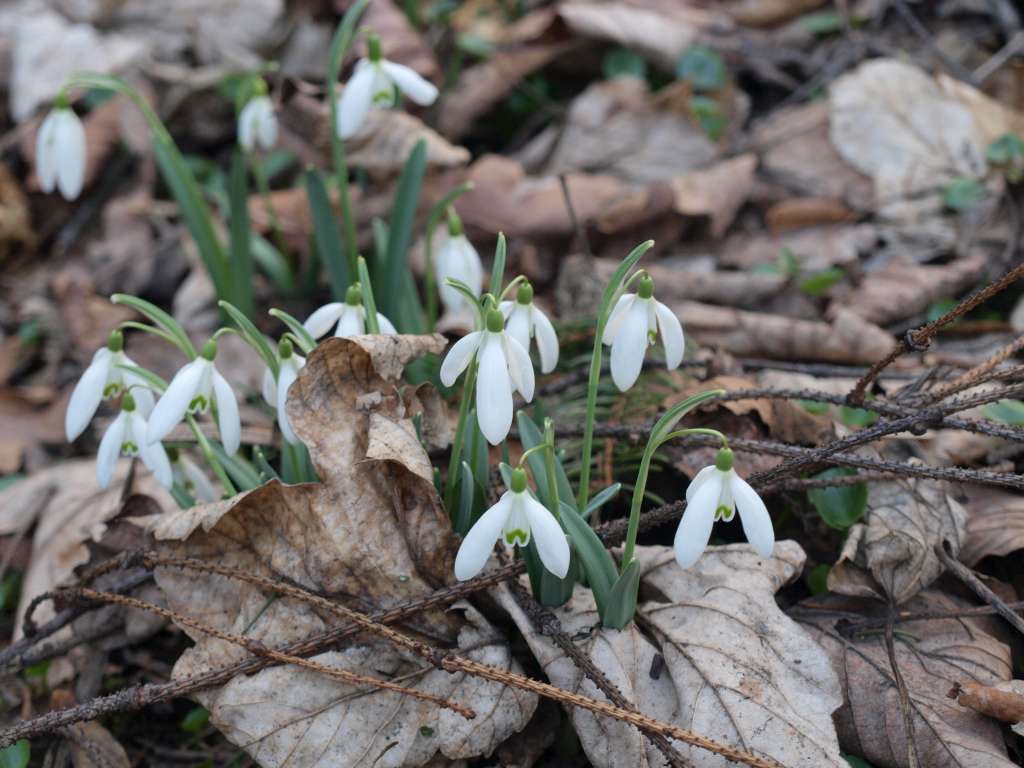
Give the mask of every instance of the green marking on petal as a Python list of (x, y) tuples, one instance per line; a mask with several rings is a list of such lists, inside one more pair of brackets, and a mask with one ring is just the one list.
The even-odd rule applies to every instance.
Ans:
[(514, 529), (505, 533), (504, 536), (506, 543), (510, 546), (518, 545), (519, 546), (524, 546), (528, 543), (529, 537), (528, 532), (521, 529)]
[(715, 520), (730, 521), (733, 514), (733, 509), (724, 505), (720, 505), (716, 508), (715, 515)]
[(103, 390), (103, 397), (106, 399), (112, 398), (118, 396), (122, 390), (121, 382), (111, 382), (106, 385)]
[(204, 395), (198, 394), (189, 402), (188, 411), (191, 413), (200, 413), (205, 411), (209, 406), (209, 401)]
[(139, 452), (139, 447), (134, 441), (124, 441), (121, 446), (121, 454), (128, 456), (136, 456)]

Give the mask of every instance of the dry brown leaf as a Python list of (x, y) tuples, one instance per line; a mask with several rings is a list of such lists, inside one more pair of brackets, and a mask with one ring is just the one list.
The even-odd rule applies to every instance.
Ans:
[(2, 388), (0, 392), (0, 423), (3, 427), (0, 437), (0, 464), (5, 472), (14, 472), (20, 468), (27, 453), (41, 445), (58, 445), (65, 442), (64, 427), (64, 413), (71, 390), (66, 391), (63, 397), (54, 397), (50, 391), (42, 398), (35, 397), (31, 392), (16, 388)]
[(729, 31), (733, 26), (730, 16), (714, 11), (699, 9), (687, 4), (673, 2), (637, 4), (625, 2), (571, 2), (562, 4), (559, 9), (560, 16), (575, 34), (610, 41), (639, 52), (662, 68), (674, 72), (679, 58), (686, 48), (698, 41), (703, 33), (712, 29), (718, 32)]
[(827, 0), (735, 0), (725, 4), (723, 10), (741, 24), (755, 27), (776, 25), (807, 12), (821, 7), (827, 4)]
[(890, 260), (880, 268), (868, 273), (856, 288), (832, 302), (828, 311), (846, 310), (874, 323), (884, 325), (922, 313), (939, 300), (959, 295), (977, 283), (989, 265), (990, 257), (986, 252), (977, 250), (970, 255), (941, 266), (921, 265), (899, 259)]
[(28, 201), (20, 183), (6, 165), (0, 165), (0, 263), (7, 261), (9, 255), (21, 249), (33, 249), (36, 238), (32, 225)]
[(831, 323), (796, 319), (779, 315), (751, 312), (684, 301), (668, 304), (680, 319), (687, 334), (701, 345), (717, 347), (736, 355), (752, 356), (805, 361), (812, 360), (851, 364), (869, 364), (887, 354), (894, 344), (891, 334), (847, 311), (837, 312)]
[[(60, 311), (63, 324), (73, 346), (90, 354), (106, 343), (111, 332), (117, 328), (121, 322), (138, 317), (137, 313), (129, 307), (113, 304), (107, 297), (97, 295), (92, 277), (81, 268), (69, 267), (58, 272), (51, 278), (50, 287)], [(145, 255), (136, 253), (135, 257), (139, 260), (145, 259)]]
[[(773, 437), (785, 443), (819, 445), (834, 435), (833, 423), (826, 414), (813, 414), (791, 400), (759, 398), (727, 401), (719, 406), (738, 416), (757, 415)], [(757, 382), (746, 378), (733, 376), (717, 376), (700, 383), (693, 393), (719, 388), (731, 391), (757, 388)], [(690, 393), (682, 392), (672, 400), (676, 402)]]
[(710, 217), (712, 238), (720, 238), (732, 222), (740, 208), (746, 201), (754, 185), (757, 159), (753, 154), (746, 154), (723, 161), (705, 170), (696, 171), (675, 179), (671, 183), (675, 197), (675, 210), (682, 214), (695, 216), (706, 215)]
[(965, 538), (968, 514), (964, 507), (951, 496), (944, 483), (926, 478), (902, 478), (871, 484), (863, 523), (852, 526), (838, 561), (828, 575), (828, 586), (831, 591), (855, 597), (888, 597), (898, 604), (904, 603), (936, 580), (945, 571), (934, 550), (937, 544), (948, 544), (954, 556), (958, 554)]
[(856, 216), (842, 201), (822, 198), (792, 198), (772, 205), (765, 213), (765, 219), (769, 229), (774, 234), (788, 230), (800, 229), (813, 226), (851, 222)]
[(466, 148), (449, 143), (445, 138), (428, 127), (417, 117), (400, 110), (373, 108), (357, 133), (345, 143), (348, 162), (355, 167), (361, 167), (376, 174), (398, 174), (418, 141), (426, 140), (427, 165), (438, 168), (447, 168), (465, 165), (470, 159), (470, 153)]
[[(22, 530), (36, 521), (30, 566), (24, 575), (15, 628), (15, 639), (21, 636), (24, 612), (31, 599), (67, 581), (76, 567), (89, 560), (87, 542), (100, 540), (105, 533), (107, 523), (122, 511), (121, 501), (130, 465), (128, 460), (121, 460), (115, 470), (110, 487), (106, 490), (97, 488), (94, 459), (63, 462), (20, 481), (0, 492), (0, 508), (6, 511), (0, 518), (0, 535)], [(160, 507), (166, 509), (177, 505), (141, 466), (136, 475), (132, 490), (155, 499)], [(45, 602), (33, 614), (38, 624), (54, 616), (53, 603)]]
[[(1014, 763), (1006, 758), (1006, 748), (998, 724), (956, 704), (946, 696), (956, 682), (970, 680), (993, 685), (1012, 677), (1011, 650), (996, 637), (997, 625), (984, 618), (959, 618), (901, 623), (896, 626), (895, 645), (897, 662), (908, 691), (920, 764), (929, 768), (1010, 768)], [(835, 595), (814, 598), (791, 614), (807, 627), (831, 656), (842, 683), (846, 704), (833, 716), (844, 751), (864, 757), (874, 765), (902, 768), (908, 765), (907, 737), (895, 684), (882, 633), (878, 630), (848, 638), (840, 633), (841, 622), (852, 614), (884, 616), (885, 606), (865, 604)], [(908, 611), (947, 612), (968, 608), (963, 601), (930, 588), (903, 605)]]
[(105, 727), (96, 721), (72, 724), (63, 730), (62, 736), (70, 742), (70, 755), (74, 768), (129, 768), (132, 764), (124, 748)]
[(959, 684), (949, 694), (951, 698), (955, 695), (959, 704), (1000, 721), (1008, 723), (1024, 723), (1024, 680), (1010, 680), (991, 686), (970, 682)]
[(965, 541), (958, 558), (968, 566), (973, 566), (987, 556), (1003, 556), (1024, 548), (1024, 497), (998, 489), (971, 486), (964, 504), (968, 514)]
[(878, 230), (874, 224), (857, 224), (853, 225), (830, 225), (798, 230), (777, 235), (765, 234), (734, 236), (727, 239), (719, 254), (719, 265), (746, 269), (765, 264), (776, 264), (784, 250), (790, 251), (797, 259), (803, 270), (810, 272), (823, 270), (829, 267), (858, 263), (861, 254), (871, 253), (879, 240)]
[[(637, 547), (642, 570), (641, 596), (636, 623), (621, 631), (601, 629), (591, 594), (578, 587), (570, 603), (556, 612), (566, 633), (579, 639), (575, 645), (644, 713), (794, 768), (844, 768), (830, 714), (841, 705), (840, 686), (826, 654), (775, 605), (774, 593), (800, 575), (806, 556), (795, 542), (777, 542), (773, 558), (764, 561), (746, 545), (710, 547), (696, 569), (680, 570), (669, 547)], [(664, 766), (663, 755), (632, 727), (579, 709), (568, 712), (588, 758), (596, 768)], [(604, 695), (552, 641), (536, 630), (504, 587), (498, 598), (517, 624), (552, 684), (602, 700)], [(722, 757), (674, 741), (681, 754), (697, 768), (729, 765)]]
[[(388, 607), (427, 595), (451, 577), (455, 538), (433, 484), (431, 463), (417, 437), (411, 417), (424, 409), (417, 392), (400, 386), (404, 364), (428, 352), (438, 353), (445, 347), (441, 336), (398, 336), (331, 339), (315, 348), (289, 394), (288, 413), (294, 430), (308, 447), (322, 484), (287, 486), (273, 482), (229, 500), (165, 515), (154, 531), (164, 552), (212, 560), (268, 577), (285, 578), (362, 610)], [(423, 766), (437, 755), (458, 759), (490, 754), (501, 741), (526, 726), (537, 698), (496, 684), (438, 671), (380, 641), (369, 637), (352, 646), (315, 657), (322, 663), (399, 681), (476, 708), (478, 716), (473, 722), (428, 703), (381, 691), (359, 691), (305, 669), (278, 667), (240, 678), (198, 697), (210, 709), (213, 723), (264, 766)], [(163, 569), (156, 576), (172, 608), (223, 629), (276, 645), (324, 630), (338, 621), (294, 600), (272, 598), (252, 587), (221, 578)], [(520, 672), (502, 635), (469, 605), (447, 612), (436, 610), (418, 615), (411, 625), (435, 642), (460, 646), (470, 658)], [(243, 649), (193, 633), (197, 642), (175, 664), (175, 679), (245, 657)]]

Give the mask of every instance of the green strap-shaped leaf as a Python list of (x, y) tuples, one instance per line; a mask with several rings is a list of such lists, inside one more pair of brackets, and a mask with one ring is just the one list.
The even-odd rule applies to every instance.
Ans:
[(248, 211), (248, 192), (246, 162), (242, 151), (236, 147), (232, 154), (229, 178), (230, 238), (230, 269), (227, 278), (227, 287), (234, 298), (233, 302), (244, 314), (251, 314), (253, 310), (252, 281), (253, 274), (251, 249), (250, 226)]
[(414, 333), (419, 331), (423, 324), (421, 303), (408, 264), (408, 252), (411, 245), (416, 211), (426, 167), (426, 141), (421, 139), (415, 146), (404, 166), (399, 178), (392, 206), (392, 213), (388, 229), (387, 248), (383, 275), (377, 275), (380, 301), (384, 313), (400, 331)]
[(327, 274), (334, 298), (339, 301), (344, 301), (346, 291), (353, 279), (353, 274), (346, 263), (334, 215), (327, 192), (320, 174), (316, 169), (310, 168), (304, 174), (304, 181), (312, 219), (314, 240), (318, 256)]
[(632, 560), (611, 588), (604, 610), (601, 613), (603, 625), (608, 628), (615, 629), (623, 629), (631, 622), (635, 613), (640, 579), (640, 565), (638, 560)]
[(562, 524), (573, 544), (594, 595), (595, 602), (602, 616), (609, 599), (611, 590), (618, 577), (616, 566), (601, 540), (580, 515), (572, 504), (563, 501), (560, 505)]
[(177, 321), (162, 309), (145, 300), (131, 295), (118, 293), (111, 296), (111, 302), (117, 304), (131, 307), (145, 316), (172, 337), (174, 341), (184, 353), (192, 359), (197, 356), (194, 348), (185, 331)]

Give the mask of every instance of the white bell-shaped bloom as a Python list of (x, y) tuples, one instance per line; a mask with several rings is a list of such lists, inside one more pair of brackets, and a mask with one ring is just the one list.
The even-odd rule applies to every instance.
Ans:
[(504, 319), (499, 311), (491, 310), (487, 313), (485, 330), (472, 332), (458, 341), (447, 354), (440, 369), (440, 379), (445, 386), (452, 386), (459, 375), (475, 360), (478, 364), (476, 384), (476, 413), (481, 432), (492, 445), (498, 445), (506, 438), (511, 427), (513, 415), (513, 392), (518, 391), (528, 403), (532, 400), (535, 382), (533, 366), (528, 353), (524, 347), (503, 329)]
[(278, 136), (278, 125), (272, 101), (267, 95), (261, 94), (250, 99), (239, 114), (237, 132), (238, 143), (245, 151), (249, 152), (258, 147), (264, 150), (271, 150), (276, 145)]
[(456, 279), (465, 284), (478, 298), (483, 288), (484, 272), (480, 256), (464, 233), (461, 221), (452, 209), (449, 209), (448, 225), (437, 252), (435, 263), (435, 270), (440, 298), (446, 309), (452, 313), (458, 313), (468, 308), (469, 302), (465, 295), (447, 283), (447, 279)]
[(41, 189), (48, 194), (57, 188), (65, 199), (71, 201), (78, 197), (83, 187), (87, 153), (85, 132), (81, 121), (68, 106), (58, 106), (51, 111), (40, 125), (36, 139), (36, 170)]
[(404, 93), (414, 102), (423, 106), (432, 104), (438, 96), (438, 88), (409, 67), (387, 60), (381, 56), (379, 38), (371, 34), (368, 39), (369, 56), (358, 62), (349, 81), (336, 105), (337, 115), (337, 130), (340, 138), (347, 139), (355, 135), (364, 122), (371, 106), (392, 107), (396, 101), (396, 89)]
[(278, 423), (285, 440), (294, 445), (302, 442), (295, 434), (288, 421), (286, 406), (288, 390), (297, 377), (299, 371), (305, 365), (306, 359), (294, 353), (290, 342), (285, 338), (279, 346), (279, 369), (276, 381), (269, 368), (265, 370), (262, 385), (262, 395), (265, 402), (276, 409)]
[(97, 480), (100, 487), (105, 489), (109, 486), (118, 458), (122, 455), (134, 457), (140, 456), (144, 464), (153, 474), (155, 479), (164, 487), (170, 489), (173, 483), (173, 473), (167, 454), (162, 444), (157, 442), (151, 444), (146, 441), (147, 425), (146, 420), (137, 409), (132, 394), (128, 393), (123, 397), (122, 410), (106, 430), (99, 445), (97, 457)]
[(526, 547), (532, 538), (535, 542), (540, 559), (545, 568), (559, 578), (565, 578), (570, 564), (570, 550), (567, 538), (559, 523), (547, 508), (531, 496), (527, 488), (525, 470), (518, 468), (513, 470), (510, 489), (503, 494), (496, 504), (488, 509), (469, 530), (458, 551), (454, 567), (456, 578), (463, 581), (474, 577), (483, 569), (493, 550), (495, 542), (500, 538), (509, 546)]
[(645, 274), (639, 281), (638, 294), (626, 294), (620, 297), (609, 318), (603, 334), (603, 343), (611, 346), (611, 356), (610, 367), (613, 380), (620, 391), (626, 391), (635, 383), (641, 371), (646, 350), (659, 335), (665, 350), (666, 364), (669, 370), (677, 368), (682, 361), (684, 350), (684, 337), (681, 323), (672, 311), (653, 297), (653, 280)]
[(149, 416), (154, 406), (154, 398), (145, 379), (121, 366), (139, 367), (123, 351), (123, 337), (120, 331), (115, 331), (111, 335), (106, 346), (99, 349), (73, 390), (65, 416), (66, 437), (70, 443), (81, 435), (95, 414), (102, 400), (121, 395), (130, 388), (138, 410), (145, 419)]
[(519, 289), (516, 302), (506, 301), (501, 303), (500, 310), (506, 320), (505, 330), (526, 349), (529, 350), (531, 338), (535, 339), (540, 356), (542, 373), (550, 373), (557, 365), (559, 354), (559, 344), (553, 325), (545, 314), (533, 302), (533, 289), (529, 283), (524, 283)]
[(759, 555), (766, 558), (771, 556), (775, 540), (773, 525), (765, 504), (753, 488), (736, 473), (732, 466), (733, 456), (729, 449), (721, 449), (715, 464), (703, 469), (693, 478), (686, 492), (687, 506), (675, 536), (674, 547), (677, 561), (686, 569), (699, 559), (708, 543), (714, 522), (718, 519), (730, 521), (738, 509), (745, 536)]
[(219, 432), (224, 449), (231, 456), (239, 449), (241, 433), (240, 417), (236, 398), (230, 386), (214, 365), (213, 360), (216, 354), (216, 344), (212, 339), (204, 347), (201, 355), (181, 368), (176, 374), (155, 406), (149, 419), (147, 442), (151, 444), (160, 441), (176, 427), (188, 413), (198, 414), (208, 410), (212, 405), (216, 407)]
[[(342, 338), (366, 334), (366, 310), (362, 302), (362, 294), (359, 285), (353, 285), (348, 288), (345, 302), (331, 302), (315, 310), (306, 320), (303, 325), (307, 332), (315, 339), (322, 337), (334, 326), (334, 336)], [(396, 334), (397, 330), (388, 319), (378, 312), (377, 317), (380, 334)]]
[(196, 502), (205, 503), (217, 501), (220, 497), (206, 473), (190, 458), (185, 454), (168, 449), (174, 483), (191, 496)]

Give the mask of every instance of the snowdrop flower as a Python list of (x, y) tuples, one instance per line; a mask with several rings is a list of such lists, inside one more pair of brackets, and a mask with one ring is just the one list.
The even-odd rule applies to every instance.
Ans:
[(443, 361), (440, 371), (440, 379), (445, 386), (452, 386), (459, 375), (475, 360), (478, 365), (476, 385), (476, 411), (481, 432), (492, 445), (498, 445), (506, 438), (511, 427), (513, 412), (513, 392), (518, 391), (528, 403), (532, 400), (535, 384), (533, 367), (528, 352), (517, 340), (504, 330), (504, 318), (500, 311), (492, 309), (486, 313), (485, 330), (472, 332), (461, 339), (453, 346)]
[(247, 102), (239, 114), (237, 131), (238, 143), (247, 152), (251, 152), (256, 146), (266, 150), (271, 150), (276, 145), (278, 134), (278, 125), (272, 102), (266, 92), (266, 84), (258, 86), (256, 95)]
[(432, 104), (438, 96), (438, 89), (409, 67), (389, 61), (382, 57), (379, 37), (372, 33), (368, 38), (368, 58), (359, 61), (336, 106), (338, 136), (345, 140), (356, 134), (363, 123), (372, 105), (390, 107), (395, 105), (398, 90), (404, 93), (417, 104), (425, 106)]
[[(302, 325), (315, 340), (330, 331), (331, 326), (336, 324), (334, 336), (341, 338), (366, 334), (366, 312), (362, 299), (362, 291), (357, 283), (348, 288), (345, 302), (331, 302), (314, 311)], [(382, 334), (396, 334), (397, 330), (389, 320), (378, 312), (377, 317), (378, 325)]]
[(200, 503), (206, 503), (217, 501), (220, 497), (207, 476), (194, 461), (174, 448), (168, 447), (167, 452), (172, 472), (173, 482)]
[(560, 578), (566, 577), (570, 563), (570, 551), (567, 538), (560, 525), (547, 508), (531, 496), (527, 488), (526, 470), (515, 468), (512, 473), (510, 489), (504, 493), (496, 504), (488, 509), (469, 530), (458, 551), (454, 567), (456, 578), (461, 581), (473, 578), (483, 569), (493, 549), (495, 541), (502, 538), (508, 546), (526, 547), (533, 537), (541, 561), (547, 570)]
[(668, 370), (676, 369), (682, 361), (684, 350), (684, 336), (680, 321), (668, 308), (653, 298), (654, 280), (645, 274), (640, 278), (637, 293), (624, 295), (620, 297), (606, 324), (603, 336), (603, 343), (611, 346), (611, 356), (610, 367), (613, 380), (620, 391), (626, 391), (635, 383), (641, 371), (646, 350), (660, 334), (665, 351), (666, 363)]
[(542, 373), (549, 373), (556, 367), (559, 355), (559, 344), (554, 328), (545, 314), (533, 304), (534, 290), (527, 281), (519, 287), (516, 302), (506, 301), (501, 303), (500, 310), (506, 319), (506, 331), (522, 345), (525, 349), (529, 350), (531, 337), (535, 338), (540, 356)]
[(189, 413), (196, 414), (202, 413), (213, 405), (217, 408), (218, 428), (225, 451), (231, 456), (238, 450), (240, 443), (240, 418), (236, 398), (229, 384), (217, 370), (213, 363), (217, 350), (216, 340), (211, 339), (204, 346), (199, 357), (183, 366), (175, 375), (150, 415), (146, 442), (150, 444), (157, 443), (173, 430)]
[(146, 442), (147, 423), (145, 419), (137, 409), (135, 401), (131, 393), (126, 393), (122, 401), (122, 410), (106, 430), (98, 448), (97, 463), (97, 480), (100, 487), (105, 489), (109, 486), (118, 458), (122, 455), (134, 457), (140, 456), (144, 464), (153, 474), (155, 479), (164, 487), (170, 489), (173, 483), (173, 474), (167, 454), (163, 446), (158, 442), (150, 444)]
[(149, 416), (154, 406), (154, 399), (146, 381), (136, 374), (119, 367), (124, 365), (138, 367), (123, 351), (123, 333), (114, 330), (110, 335), (106, 346), (99, 349), (73, 390), (65, 416), (66, 439), (71, 442), (81, 435), (93, 417), (103, 399), (117, 397), (130, 388), (140, 413), (144, 418)]
[(86, 162), (86, 137), (82, 123), (60, 95), (55, 107), (41, 123), (36, 139), (36, 167), (41, 189), (47, 194), (57, 188), (66, 200), (71, 201), (78, 197), (83, 187)]
[(447, 234), (438, 250), (435, 267), (440, 297), (448, 312), (459, 312), (469, 305), (468, 299), (459, 290), (446, 283), (449, 278), (456, 279), (466, 284), (475, 296), (479, 297), (483, 287), (483, 268), (479, 254), (464, 234), (461, 221), (453, 209), (449, 208)]
[(770, 516), (763, 501), (748, 483), (738, 476), (733, 467), (733, 452), (726, 447), (719, 451), (714, 465), (704, 468), (693, 478), (686, 492), (687, 507), (676, 533), (674, 543), (676, 558), (682, 567), (688, 568), (700, 558), (709, 540), (714, 521), (718, 519), (730, 521), (738, 509), (744, 532), (748, 540), (760, 556), (767, 558), (771, 555), (774, 544), (774, 531)]
[(283, 436), (289, 443), (296, 444), (302, 442), (294, 433), (287, 418), (286, 403), (288, 390), (297, 377), (299, 370), (305, 365), (306, 359), (294, 353), (292, 343), (287, 339), (282, 339), (279, 345), (279, 367), (278, 376), (275, 380), (269, 368), (265, 370), (262, 386), (262, 396), (268, 404), (276, 409), (278, 422)]

